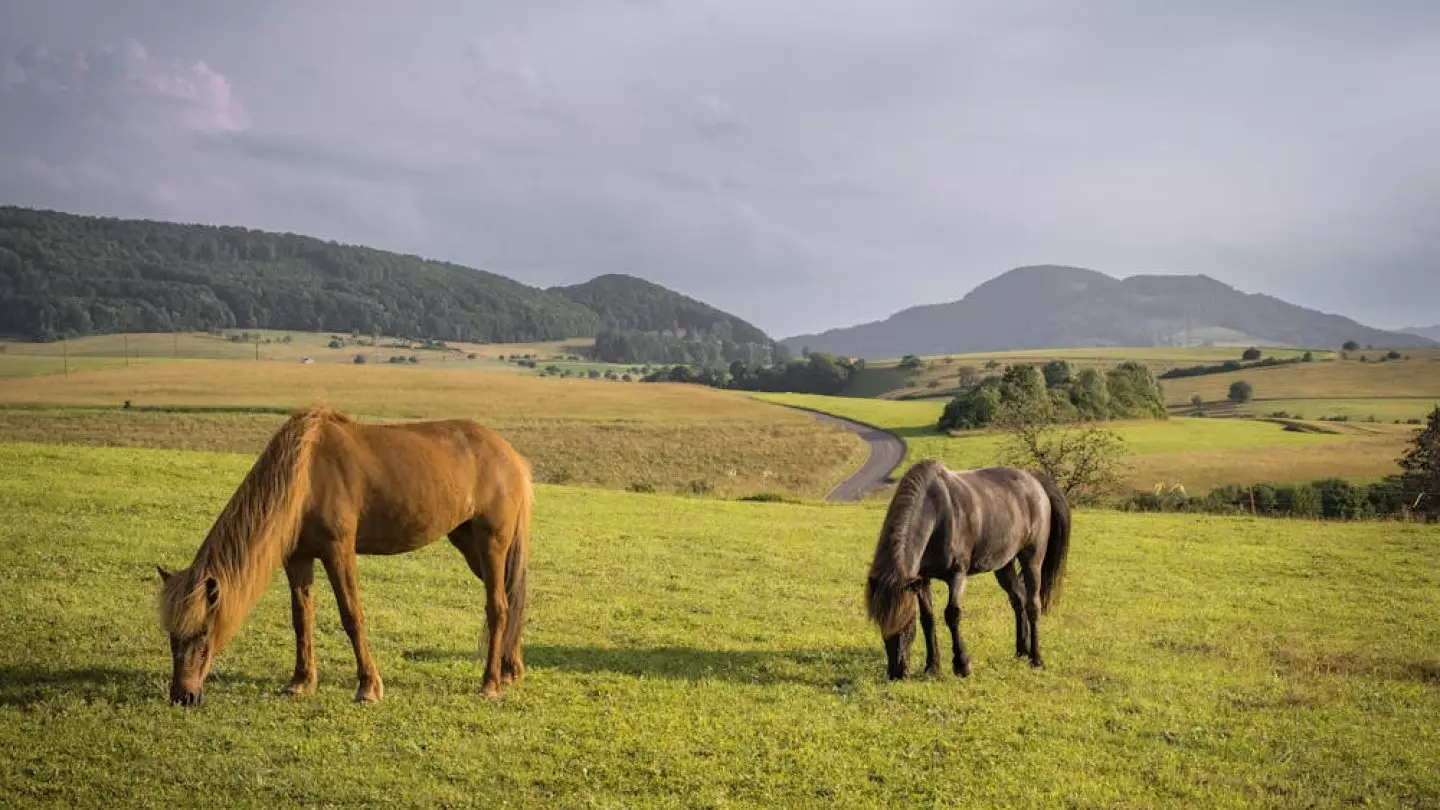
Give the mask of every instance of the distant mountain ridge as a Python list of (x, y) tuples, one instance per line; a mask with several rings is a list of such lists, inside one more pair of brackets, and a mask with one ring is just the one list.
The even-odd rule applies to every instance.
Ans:
[(1337, 347), (1348, 340), (1384, 348), (1435, 346), (1436, 340), (1368, 327), (1345, 317), (1297, 306), (1265, 294), (1247, 294), (1205, 275), (1137, 275), (1120, 280), (1094, 270), (1067, 266), (1041, 265), (1015, 268), (979, 285), (958, 301), (909, 308), (880, 321), (787, 338), (780, 342), (792, 350), (810, 350), (874, 359), (899, 357), (908, 354), (935, 354), (1071, 347), (1182, 345), (1202, 343), (1321, 347)]
[(1402, 333), (1422, 337), (1434, 341), (1440, 342), (1440, 324), (1427, 327), (1406, 327), (1398, 331)]
[(612, 274), (572, 287), (541, 290), (500, 275), (447, 262), (298, 235), (241, 228), (91, 216), (0, 205), (0, 334), (45, 340), (98, 333), (260, 328), (373, 333), (458, 341), (519, 342), (594, 337), (617, 324), (643, 332), (670, 330), (678, 324), (741, 334), (757, 343), (774, 344), (770, 337), (741, 319), (650, 282)]

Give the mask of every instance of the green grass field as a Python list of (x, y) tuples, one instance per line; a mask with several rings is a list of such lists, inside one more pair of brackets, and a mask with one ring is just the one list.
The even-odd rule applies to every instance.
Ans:
[[(1373, 480), (1397, 472), (1396, 462), (1414, 431), (1409, 426), (1341, 424), (1324, 426), (1334, 434), (1291, 432), (1276, 423), (1255, 420), (1172, 418), (1166, 420), (1116, 422), (1109, 425), (1126, 443), (1129, 488), (1146, 491), (1158, 483), (1181, 484), (1194, 494), (1228, 483), (1287, 483), (1336, 476), (1358, 480)], [(943, 401), (899, 401), (785, 394), (756, 394), (757, 399), (832, 413), (893, 431), (908, 443), (907, 464), (926, 458), (937, 458), (956, 469), (994, 465), (1001, 440), (1000, 434), (984, 430), (953, 436), (942, 435), (933, 428), (943, 409)]]
[(372, 647), (387, 688), (382, 704), (353, 706), (354, 666), (327, 584), (316, 584), (319, 695), (291, 700), (273, 696), (291, 671), (293, 643), (282, 577), (272, 584), (238, 639), (221, 656), (201, 710), (167, 705), (168, 651), (154, 619), (155, 564), (185, 565), (252, 457), (172, 451), (0, 444), (0, 543), (6, 561), (0, 579), (0, 806), (206, 806), (829, 807), (933, 806), (1224, 807), (1437, 806), (1440, 792), (1440, 528), (1079, 512), (1064, 599), (1041, 623), (1047, 670), (1013, 660), (1009, 606), (986, 574), (966, 592), (964, 627), (975, 675), (885, 683), (883, 649), (862, 615), (861, 587), (884, 505), (747, 504), (553, 487), (538, 490), (526, 656), (530, 675), (495, 703), (479, 697), (482, 588), (444, 542), (410, 555), (361, 559), (361, 585)]

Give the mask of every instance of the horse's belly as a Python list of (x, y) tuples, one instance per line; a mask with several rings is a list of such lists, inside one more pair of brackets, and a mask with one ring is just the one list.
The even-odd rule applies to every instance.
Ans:
[(1007, 549), (1003, 551), (999, 550), (988, 551), (984, 553), (972, 553), (967, 574), (979, 574), (994, 571), (1009, 563), (1014, 557), (1013, 550)]

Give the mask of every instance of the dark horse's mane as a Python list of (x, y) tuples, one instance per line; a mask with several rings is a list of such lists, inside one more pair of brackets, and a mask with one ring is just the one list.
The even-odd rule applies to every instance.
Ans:
[(883, 524), (866, 587), (867, 614), (888, 635), (915, 621), (915, 600), (905, 597), (918, 579), (905, 573), (911, 568), (904, 556), (911, 550), (908, 535), (917, 513), (925, 506), (926, 494), (944, 469), (938, 461), (926, 459), (913, 465), (898, 483)]

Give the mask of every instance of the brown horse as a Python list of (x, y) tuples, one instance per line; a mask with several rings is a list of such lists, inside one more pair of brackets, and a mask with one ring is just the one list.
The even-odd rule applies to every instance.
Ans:
[(1033, 666), (1043, 667), (1037, 620), (1058, 599), (1069, 543), (1071, 517), (1067, 500), (1049, 477), (1004, 467), (951, 472), (936, 460), (922, 460), (909, 469), (898, 484), (887, 511), (868, 577), (866, 591), (868, 616), (879, 625), (887, 653), (888, 675), (891, 679), (905, 678), (914, 631), (915, 607), (918, 602), (927, 651), (925, 673), (938, 674), (937, 642), (929, 579), (945, 580), (950, 594), (944, 617), (952, 638), (954, 673), (966, 678), (972, 669), (959, 629), (960, 605), (968, 576), (992, 571), (1006, 592), (1016, 618), (1016, 657), (1028, 656)]
[(378, 701), (384, 688), (366, 641), (357, 577), (357, 554), (395, 554), (418, 550), (446, 533), (487, 589), (488, 656), (483, 685), (486, 697), (497, 697), (500, 685), (520, 680), (524, 671), (520, 640), (524, 620), (532, 494), (530, 465), (501, 436), (469, 419), (366, 426), (326, 407), (297, 411), (273, 436), (216, 521), (187, 569), (172, 574), (161, 567), (160, 622), (170, 637), (173, 665), (170, 700), (187, 706), (201, 703), (204, 681), (217, 654), (233, 638), (279, 566), (283, 565), (289, 582), (296, 649), (295, 673), (284, 691), (294, 694), (314, 692), (317, 680), (312, 641), (314, 560), (322, 562), (337, 599), (342, 624), (352, 643), (358, 666), (357, 702)]

